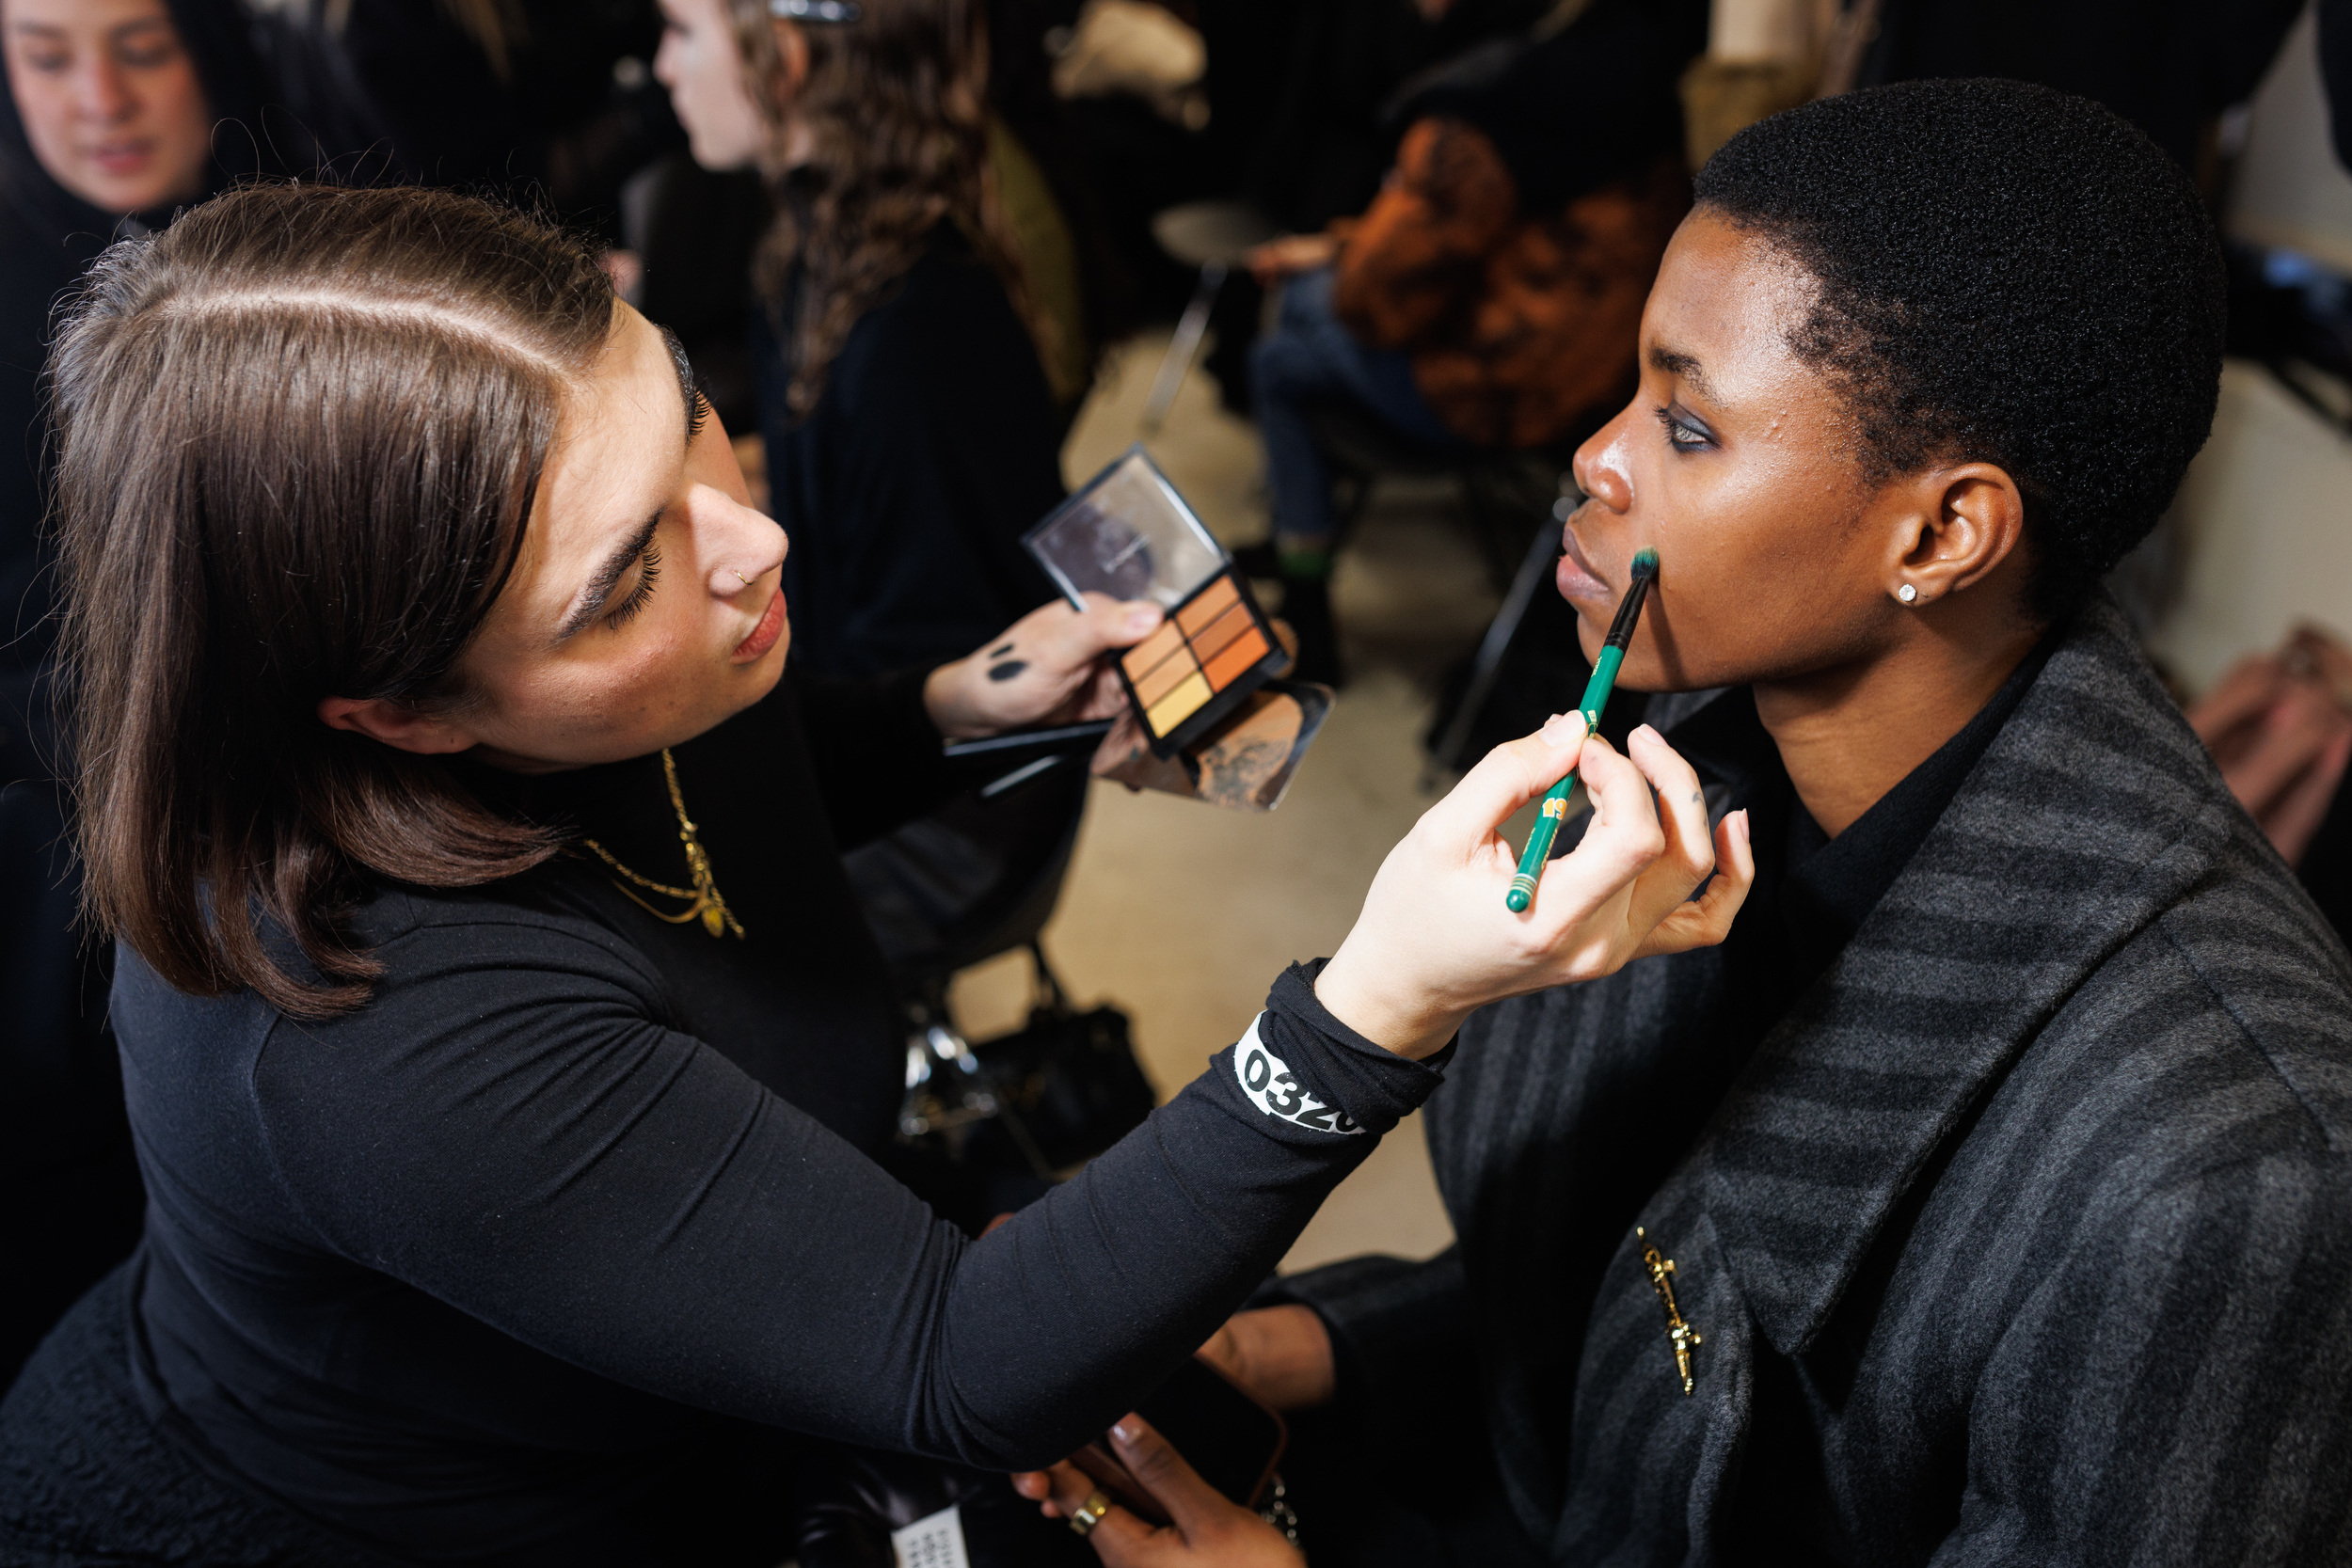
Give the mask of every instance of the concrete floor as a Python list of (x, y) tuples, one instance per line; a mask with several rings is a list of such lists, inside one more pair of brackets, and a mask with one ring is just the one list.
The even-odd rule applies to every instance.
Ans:
[[(1352, 676), (1282, 805), (1271, 815), (1242, 814), (1098, 781), (1060, 904), (1043, 942), (1059, 974), (1083, 1006), (1108, 1000), (1130, 1013), (1143, 1064), (1165, 1097), (1245, 1030), (1284, 964), (1330, 953), (1349, 929), (1370, 879), (1388, 850), (1428, 804), (1419, 743), (1438, 674), (1475, 643), (1498, 604), (1485, 569), (1453, 521), (1450, 486), (1398, 484), (1381, 490), (1338, 570), (1333, 592)], [(1422, 1259), (1451, 1242), (1417, 1116), (1396, 1131), (1334, 1195), (1284, 1262), (1286, 1272), (1374, 1250)], [(1211, 528), (1231, 545), (1264, 537), (1263, 453), (1251, 427), (1220, 409), (1212, 384), (1196, 371), (1149, 449)], [(1139, 437), (1139, 415), (1166, 337), (1140, 338), (1116, 354), (1073, 429), (1063, 460), (1070, 483), (1080, 484)], [(1017, 1026), (1027, 1004), (1027, 958), (1017, 954), (961, 975), (951, 999), (967, 1035), (983, 1038)]]

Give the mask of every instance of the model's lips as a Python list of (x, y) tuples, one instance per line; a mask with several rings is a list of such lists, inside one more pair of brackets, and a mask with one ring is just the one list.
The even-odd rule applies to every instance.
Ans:
[(735, 649), (732, 657), (735, 662), (746, 662), (759, 658), (773, 647), (783, 633), (786, 624), (786, 598), (780, 588), (774, 594), (755, 628)]
[(1570, 526), (1563, 526), (1563, 556), (1554, 571), (1558, 592), (1568, 601), (1595, 601), (1606, 604), (1613, 598), (1613, 592), (1594, 569), (1581, 551)]

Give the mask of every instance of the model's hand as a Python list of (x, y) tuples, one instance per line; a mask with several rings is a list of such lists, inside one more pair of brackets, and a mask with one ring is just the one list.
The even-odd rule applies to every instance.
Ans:
[(2275, 657), (2259, 656), (2243, 660), (2187, 712), (2189, 722), (2211, 750), (2230, 789), (2291, 865), (2299, 862), (2331, 804), (2352, 757), (2352, 721), (2327, 682)]
[[(1746, 895), (1755, 874), (1744, 811), (1728, 816), (1710, 840), (1700, 786), (1692, 768), (1647, 725), (1629, 737), (1630, 760), (1585, 731), (1580, 713), (1557, 717), (1538, 734), (1496, 748), (1392, 849), (1374, 881), (1356, 926), (1316, 981), (1317, 996), (1335, 1017), (1377, 1044), (1417, 1060), (1442, 1048), (1471, 1010), (1505, 997), (1610, 974), (1635, 958), (1719, 943)], [(1504, 902), (1519, 852), (1498, 831), (1512, 814), (1545, 792), (1573, 766), (1594, 803), (1594, 818), (1575, 851), (1548, 863), (1530, 910), (1512, 914)], [(1711, 872), (1716, 874), (1703, 899), (1692, 896)]]
[[(1114, 1426), (1111, 1436), (1118, 1457), (1175, 1522), (1169, 1527), (1153, 1527), (1124, 1508), (1113, 1506), (1086, 1537), (1107, 1568), (1305, 1568), (1305, 1558), (1280, 1532), (1209, 1486), (1171, 1446), (1137, 1416), (1130, 1415)], [(1048, 1471), (1014, 1476), (1015, 1490), (1038, 1502), (1048, 1517), (1070, 1519), (1096, 1489), (1094, 1481), (1074, 1466), (1064, 1463)]]
[(1248, 253), (1245, 262), (1261, 285), (1270, 285), (1281, 279), (1306, 273), (1332, 263), (1338, 254), (1340, 239), (1330, 232), (1284, 236), (1260, 245)]
[(1288, 1304), (1236, 1313), (1200, 1349), (1199, 1354), (1270, 1407), (1287, 1412), (1328, 1402), (1335, 1391), (1335, 1361), (1327, 1329), (1317, 1312), (1301, 1304)]
[(1147, 600), (1123, 603), (1090, 594), (1083, 612), (1059, 600), (1030, 612), (976, 654), (935, 670), (925, 683), (924, 699), (927, 712), (943, 736), (952, 738), (978, 737), (1025, 727), (1109, 718), (1128, 708), (1122, 686), (1105, 655), (1138, 642), (1160, 625), (1164, 612)]

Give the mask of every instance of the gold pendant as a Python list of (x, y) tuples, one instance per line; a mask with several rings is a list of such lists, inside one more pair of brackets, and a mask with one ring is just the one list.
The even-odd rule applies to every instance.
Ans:
[(1703, 1342), (1700, 1334), (1683, 1320), (1677, 1306), (1670, 1278), (1676, 1272), (1675, 1261), (1662, 1257), (1656, 1247), (1647, 1243), (1645, 1230), (1637, 1226), (1636, 1237), (1645, 1243), (1642, 1259), (1665, 1314), (1668, 1334), (1684, 1394), (1689, 1397), (1695, 1390), (1692, 1370), (1692, 1351)]
[[(616, 875), (610, 879), (616, 889), (637, 905), (668, 925), (683, 925), (697, 918), (711, 938), (719, 938), (731, 931), (739, 941), (745, 934), (716, 886), (709, 861), (699, 841), (697, 828), (686, 812), (672, 753), (666, 748), (660, 753), (670, 798), (679, 824), (679, 836), (686, 856), (692, 885), (685, 889), (657, 882), (627, 867), (593, 837), (581, 841)], [(689, 900), (687, 909), (675, 914), (662, 912), (631, 891), (629, 883), (660, 895)]]

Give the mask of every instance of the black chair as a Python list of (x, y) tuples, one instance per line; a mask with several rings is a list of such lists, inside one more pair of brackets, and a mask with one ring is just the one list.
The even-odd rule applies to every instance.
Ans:
[(1311, 435), (1334, 476), (1335, 538), (1342, 548), (1383, 479), (1438, 478), (1453, 480), (1462, 498), (1464, 521), (1498, 591), (1508, 590), (1520, 564), (1531, 527), (1549, 515), (1582, 431), (1565, 442), (1526, 451), (1471, 448), (1439, 449), (1412, 440), (1351, 401), (1328, 400), (1307, 404), (1301, 409)]

